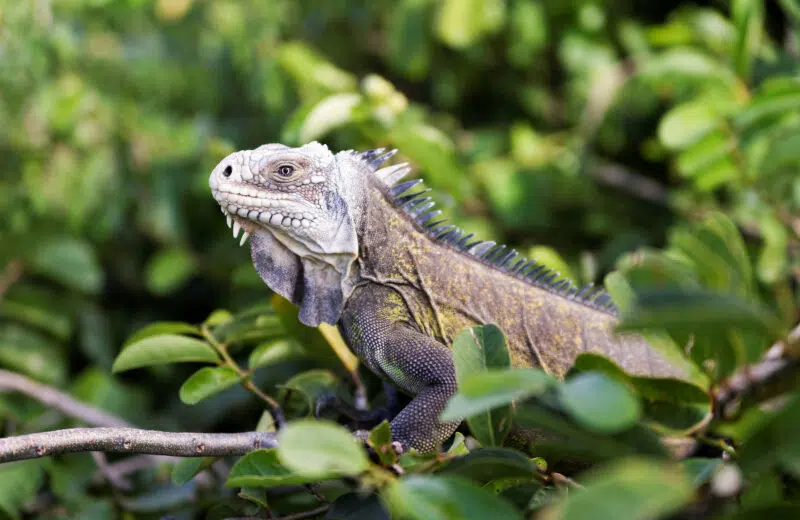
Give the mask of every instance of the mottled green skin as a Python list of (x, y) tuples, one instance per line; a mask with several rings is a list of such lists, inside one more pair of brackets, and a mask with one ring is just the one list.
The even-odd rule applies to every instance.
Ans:
[(410, 403), (391, 423), (394, 438), (421, 451), (433, 451), (455, 431), (457, 423), (441, 424), (437, 418), (456, 389), (455, 372), (449, 347), (457, 334), (465, 327), (492, 323), (498, 325), (507, 336), (512, 364), (519, 367), (539, 367), (557, 377), (562, 377), (580, 353), (595, 352), (610, 358), (631, 374), (660, 377), (686, 377), (683, 372), (666, 361), (638, 335), (614, 335), (615, 317), (611, 314), (538, 287), (428, 236), (419, 224), (396, 205), (378, 179), (371, 182), (359, 238), (358, 282), (345, 304), (339, 327), (354, 352), (370, 369), (414, 397)]

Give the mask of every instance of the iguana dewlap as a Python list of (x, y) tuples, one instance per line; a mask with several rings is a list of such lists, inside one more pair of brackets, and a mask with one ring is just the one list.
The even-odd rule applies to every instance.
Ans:
[(300, 306), (299, 319), (307, 325), (337, 324), (350, 347), (372, 371), (414, 397), (390, 424), (394, 439), (425, 452), (435, 449), (454, 432), (458, 423), (442, 423), (437, 419), (457, 387), (450, 345), (456, 334), (466, 327), (494, 322), (507, 334), (513, 366), (535, 366), (561, 378), (580, 352), (596, 352), (608, 357), (632, 374), (662, 377), (682, 377), (682, 371), (670, 364), (637, 335), (618, 336), (612, 331), (616, 321), (613, 305), (606, 293), (589, 288), (579, 289), (543, 266), (519, 257), (515, 251), (477, 240), (454, 226), (442, 225), (424, 192), (407, 194), (418, 181), (399, 182), (410, 170), (405, 164), (380, 168), (395, 152), (330, 152), (326, 146), (313, 142), (298, 148), (270, 144), (228, 155), (212, 171), (208, 184), (237, 236), (243, 228), (242, 244), (250, 236), (253, 264), (264, 282), (274, 291)]

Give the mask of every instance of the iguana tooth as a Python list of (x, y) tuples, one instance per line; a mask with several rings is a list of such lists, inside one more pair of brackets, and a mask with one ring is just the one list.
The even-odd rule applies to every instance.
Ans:
[(238, 238), (239, 232), (241, 228), (239, 223), (237, 222), (239, 221), (234, 221), (233, 226), (233, 236), (234, 238)]
[(227, 225), (230, 229), (232, 225), (232, 218), (230, 215), (226, 213), (226, 219)]
[(242, 236), (239, 244), (240, 246), (240, 247), (245, 244), (245, 243), (250, 236), (250, 233), (246, 231), (242, 234)]

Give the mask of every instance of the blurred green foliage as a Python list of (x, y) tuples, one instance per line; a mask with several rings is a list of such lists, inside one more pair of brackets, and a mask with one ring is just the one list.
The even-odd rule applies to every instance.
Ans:
[[(274, 301), (255, 274), (246, 251), (237, 247), (207, 190), (207, 173), (227, 153), (273, 141), (293, 145), (318, 138), (334, 149), (394, 147), (415, 166), (451, 219), (472, 232), (528, 251), (584, 284), (620, 267), (606, 282), (632, 328), (646, 327), (650, 341), (675, 357), (691, 333), (697, 383), (704, 389), (758, 358), (800, 318), (800, 10), (797, 0), (715, 0), (697, 3), (614, 0), (240, 0), (0, 0), (0, 367), (23, 373), (141, 426), (174, 430), (235, 431), (273, 428), (272, 418), (240, 382), (281, 403), (289, 418), (309, 414), (317, 397), (332, 393), (353, 400), (351, 365), (331, 350), (326, 334), (300, 326), (285, 302)], [(447, 478), (431, 475), (440, 462), (404, 456), (397, 463), (415, 476), (386, 485), (381, 497), (344, 494), (341, 481), (316, 490), (333, 500), (329, 518), (356, 510), (410, 517), (447, 518), (489, 510), (498, 515), (545, 509), (552, 517), (589, 518), (601, 511), (624, 518), (611, 498), (626, 495), (625, 519), (670, 515), (787, 513), (798, 501), (797, 393), (779, 410), (750, 407), (738, 422), (716, 425), (708, 432), (746, 446), (732, 463), (704, 457), (669, 466), (650, 433), (687, 432), (709, 411), (705, 391), (633, 379), (601, 359), (584, 358), (561, 387), (530, 374), (495, 377), (464, 372), (461, 406), (492, 402), (468, 420), (484, 448), (470, 452), (457, 440), (444, 458), (458, 465)], [(0, 466), (0, 514), (66, 518), (234, 516), (263, 513), (266, 502), (279, 515), (320, 506), (306, 490), (267, 496), (262, 486), (313, 482), (332, 467), (308, 468), (304, 453), (257, 452), (235, 464), (229, 478), (241, 498), (222, 489), (217, 477), (189, 480), (211, 460), (178, 464), (171, 484), (164, 465), (137, 472), (128, 493), (111, 492), (88, 454)], [(514, 419), (561, 431), (579, 455), (593, 461), (615, 459), (585, 476), (585, 494), (531, 477), (540, 474), (521, 453), (502, 447), (511, 415), (510, 398), (533, 399)], [(52, 429), (76, 424), (25, 396), (1, 394), (4, 435)], [(708, 489), (745, 472), (739, 511)], [(368, 463), (356, 456), (332, 462), (336, 475), (357, 476)], [(360, 484), (374, 490), (389, 477), (373, 463)], [(373, 406), (384, 399), (377, 381), (361, 371)], [(204, 366), (159, 363), (218, 362), (222, 346), (237, 365)], [(541, 456), (556, 461), (565, 447), (543, 445)], [(497, 479), (475, 477), (500, 467)]]

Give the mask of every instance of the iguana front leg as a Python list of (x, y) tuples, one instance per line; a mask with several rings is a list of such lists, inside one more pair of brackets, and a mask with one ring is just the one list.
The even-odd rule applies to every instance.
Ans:
[(398, 294), (392, 289), (374, 283), (358, 287), (348, 300), (340, 322), (343, 334), (356, 355), (376, 374), (413, 396), (412, 400), (391, 422), (392, 438), (402, 443), (405, 448), (414, 448), (423, 452), (434, 452), (457, 428), (458, 422), (441, 423), (438, 417), (457, 388), (454, 366), (450, 348), (423, 334), (414, 328), (407, 309)]

